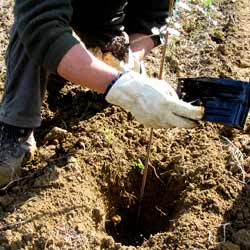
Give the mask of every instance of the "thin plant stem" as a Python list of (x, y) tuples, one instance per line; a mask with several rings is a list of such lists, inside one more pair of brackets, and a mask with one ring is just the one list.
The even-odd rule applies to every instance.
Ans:
[(139, 200), (139, 204), (137, 216), (136, 226), (138, 226), (139, 225), (140, 217), (142, 206), (144, 194), (146, 182), (148, 170), (149, 160), (150, 156), (151, 148), (153, 133), (153, 129), (151, 129), (150, 132), (150, 136), (149, 143), (147, 149), (147, 153), (145, 166), (144, 168), (142, 182), (141, 187)]
[[(143, 175), (140, 193), (138, 210), (136, 224), (137, 229), (140, 221), (142, 207), (144, 194), (145, 190), (146, 180), (147, 178), (148, 168), (150, 157), (151, 149), (153, 134), (153, 128), (151, 128), (150, 131), (150, 136), (148, 145), (147, 150), (146, 160)], [(163, 77), (163, 71), (165, 59), (165, 56), (168, 45), (168, 31), (165, 36), (165, 43), (162, 50), (162, 54), (158, 79), (162, 79)], [(169, 3), (169, 15), (167, 16), (171, 17), (173, 14), (174, 4), (174, 0), (170, 0)]]

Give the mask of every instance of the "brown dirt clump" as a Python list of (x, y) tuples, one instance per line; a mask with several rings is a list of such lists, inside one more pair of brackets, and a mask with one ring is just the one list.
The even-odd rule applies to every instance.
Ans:
[(124, 35), (117, 36), (114, 38), (102, 48), (102, 50), (104, 53), (109, 52), (111, 52), (117, 59), (125, 61), (128, 55), (128, 49), (129, 43), (127, 35), (126, 36), (124, 32)]
[[(43, 120), (42, 126), (36, 132), (39, 149), (34, 161), (24, 166), (22, 179), (1, 191), (0, 202), (0, 249), (76, 249), (143, 250), (206, 249), (243, 250), (250, 249), (250, 211), (249, 207), (250, 191), (248, 183), (250, 172), (250, 150), (249, 137), (250, 125), (248, 120), (244, 132), (211, 123), (201, 123), (196, 129), (164, 129), (154, 130), (151, 159), (140, 222), (136, 228), (136, 220), (142, 172), (139, 162), (145, 162), (149, 131), (133, 119), (131, 115), (117, 107), (108, 105), (102, 96), (69, 83), (65, 85), (52, 78), (42, 112)], [(217, 0), (207, 16), (203, 14), (196, 7), (198, 1), (191, 4), (193, 9), (192, 13), (180, 12), (181, 36), (170, 41), (171, 48), (166, 56), (165, 78), (175, 87), (178, 77), (193, 77), (200, 76), (229, 77), (249, 82), (249, 48), (250, 44), (249, 25), (249, 5), (248, 0), (231, 1)], [(1, 14), (1, 58), (0, 65), (4, 64), (3, 57), (6, 46), (7, 32), (11, 18), (11, 0), (0, 7)], [(147, 57), (146, 65), (150, 75), (157, 75), (161, 50), (157, 49)], [(1, 74), (0, 87), (5, 79), (5, 70)]]

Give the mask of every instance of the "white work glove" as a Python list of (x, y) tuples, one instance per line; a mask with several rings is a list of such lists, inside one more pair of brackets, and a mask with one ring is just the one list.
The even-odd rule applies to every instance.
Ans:
[(128, 52), (128, 57), (127, 62), (123, 62), (122, 60), (121, 64), (120, 64), (124, 71), (132, 71), (143, 74), (146, 74), (145, 68), (143, 62), (144, 61), (139, 61), (137, 57), (133, 54), (132, 50), (129, 47)]
[(108, 91), (105, 98), (109, 103), (117, 105), (132, 113), (136, 120), (148, 127), (155, 128), (169, 128), (174, 127), (191, 128), (197, 125), (196, 121), (202, 119), (204, 112), (204, 107), (196, 107), (179, 99), (176, 93), (168, 83), (162, 80), (152, 79), (134, 72), (124, 72), (114, 83)]

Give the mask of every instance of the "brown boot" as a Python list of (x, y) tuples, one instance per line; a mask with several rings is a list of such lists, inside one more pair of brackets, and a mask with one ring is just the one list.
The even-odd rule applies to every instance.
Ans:
[(18, 178), (21, 168), (22, 163), (24, 159), (24, 157), (28, 155), (28, 158), (32, 159), (36, 150), (36, 144), (33, 133), (33, 129), (27, 128), (20, 128), (12, 126), (2, 123), (0, 123), (0, 188), (6, 185), (10, 182)]

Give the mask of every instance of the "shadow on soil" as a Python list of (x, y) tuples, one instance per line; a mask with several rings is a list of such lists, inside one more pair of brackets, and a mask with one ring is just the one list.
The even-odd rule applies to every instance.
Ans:
[[(148, 174), (144, 197), (141, 206), (141, 210), (140, 217), (138, 217), (138, 200), (140, 187), (142, 179), (142, 175), (134, 170), (131, 171), (127, 177), (128, 183), (122, 184), (122, 180), (117, 179), (114, 183), (110, 183), (107, 198), (110, 203), (109, 212), (107, 216), (108, 219), (106, 225), (107, 232), (114, 238), (116, 242), (120, 242), (125, 245), (132, 245), (137, 246), (142, 244), (144, 240), (148, 239), (150, 235), (171, 230), (174, 220), (183, 209), (179, 198), (182, 192), (186, 187), (184, 178), (170, 173), (164, 175), (160, 177), (155, 175), (154, 169), (150, 167)], [(117, 217), (121, 219), (117, 222)]]
[(241, 194), (237, 198), (232, 207), (226, 212), (224, 217), (224, 221), (219, 228), (217, 236), (217, 241), (221, 243), (219, 248), (222, 250), (250, 250), (250, 209), (249, 205), (250, 197), (250, 184), (243, 186)]
[[(224, 220), (218, 229), (217, 236), (217, 242), (219, 242), (219, 248), (222, 250), (250, 250), (250, 208), (249, 204), (250, 198), (250, 175), (249, 171), (250, 169), (248, 164), (246, 164), (245, 169), (249, 169), (246, 172), (246, 184), (242, 184), (242, 189), (231, 208), (227, 211), (224, 216)], [(233, 130), (229, 127), (225, 126), (222, 131), (222, 135), (230, 139), (230, 140), (234, 138)], [(228, 194), (222, 193), (224, 198), (229, 200), (235, 198), (230, 196), (230, 191)], [(249, 128), (246, 128), (245, 133), (249, 134)]]
[[(70, 88), (69, 84), (66, 84), (65, 80), (57, 76), (50, 76), (49, 83), (47, 89), (47, 98), (43, 108), (45, 112), (42, 111), (43, 118), (41, 127), (36, 130), (36, 134), (38, 139), (38, 146), (43, 142), (44, 137), (49, 130), (55, 126), (66, 129), (67, 131), (71, 132), (73, 127), (79, 123), (80, 121), (87, 120), (98, 113), (102, 112), (106, 108), (110, 105), (105, 101), (103, 94), (98, 94), (92, 91), (84, 89), (78, 86), (74, 88), (68, 89), (63, 89), (65, 86)], [(54, 114), (50, 114), (51, 111)]]

